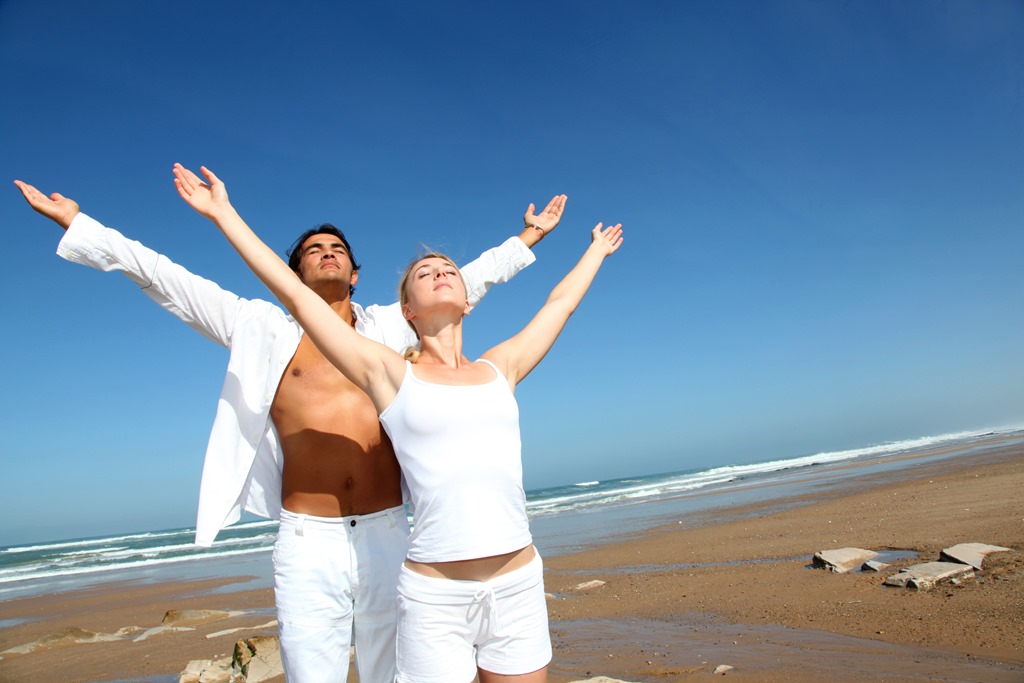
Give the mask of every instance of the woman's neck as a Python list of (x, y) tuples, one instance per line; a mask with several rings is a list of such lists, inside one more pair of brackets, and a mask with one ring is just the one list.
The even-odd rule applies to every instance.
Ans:
[(462, 329), (461, 324), (445, 326), (438, 330), (427, 333), (420, 333), (420, 341), (421, 353), (417, 364), (427, 364), (444, 365), (455, 370), (468, 361), (462, 354)]

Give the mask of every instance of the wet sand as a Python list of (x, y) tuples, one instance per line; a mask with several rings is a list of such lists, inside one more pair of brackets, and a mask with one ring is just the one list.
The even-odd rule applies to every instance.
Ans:
[[(174, 674), (173, 678), (155, 680), (175, 680), (189, 660), (219, 658), (231, 654), (238, 638), (277, 633), (274, 629), (253, 629), (208, 639), (207, 634), (240, 627), (262, 625), (274, 619), (272, 589), (212, 592), (241, 578), (184, 582), (103, 584), (95, 588), (13, 600), (0, 604), (0, 620), (25, 620), (0, 631), (0, 681), (14, 683), (130, 681)], [(206, 610), (247, 611), (247, 615), (212, 621), (195, 627), (194, 631), (159, 633), (135, 643), (145, 630), (158, 627), (167, 610)], [(76, 643), (57, 641), (25, 654), (8, 654), (3, 652), (77, 629), (99, 634), (114, 634), (127, 627), (138, 627), (117, 641)]]
[[(722, 664), (735, 667), (725, 675), (731, 681), (968, 681), (980, 683), (1024, 682), (1024, 447), (1017, 445), (848, 481), (841, 490), (692, 516), (629, 539), (616, 540), (593, 550), (546, 558), (546, 577), (555, 653), (548, 680), (561, 683), (603, 675), (629, 681), (700, 680)], [(232, 580), (112, 585), (0, 603), (0, 653), (75, 628), (104, 634), (133, 625), (140, 629), (117, 641), (69, 644), (58, 641), (24, 654), (4, 654), (0, 664), (0, 681), (32, 682), (175, 681), (188, 660), (227, 656), (238, 638), (273, 633), (273, 628), (258, 628), (273, 618), (271, 589), (210, 592)], [(978, 577), (925, 592), (881, 587), (889, 572), (836, 574), (806, 568), (815, 551), (849, 546), (907, 551), (891, 568), (937, 559), (940, 549), (962, 542), (980, 542), (1014, 549), (990, 555)], [(161, 633), (133, 643), (143, 629), (155, 627), (168, 609), (216, 609), (251, 613), (197, 625), (194, 631)], [(607, 582), (598, 588), (575, 590), (576, 585), (595, 579)], [(248, 630), (207, 638), (207, 634), (244, 627)]]

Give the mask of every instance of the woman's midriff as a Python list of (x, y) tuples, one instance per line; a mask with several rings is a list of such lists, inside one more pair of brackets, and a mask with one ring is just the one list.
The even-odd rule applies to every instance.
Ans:
[(405, 559), (405, 566), (417, 573), (428, 577), (461, 580), (484, 581), (510, 572), (527, 565), (537, 554), (532, 544), (519, 550), (501, 555), (465, 560), (431, 563), (423, 563)]

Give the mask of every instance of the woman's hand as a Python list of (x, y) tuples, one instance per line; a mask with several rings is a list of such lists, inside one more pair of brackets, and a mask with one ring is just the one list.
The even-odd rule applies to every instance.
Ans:
[(603, 257), (607, 257), (616, 251), (621, 245), (623, 241), (621, 223), (602, 229), (602, 223), (598, 223), (592, 231), (592, 242), (590, 246), (590, 250), (595, 250)]

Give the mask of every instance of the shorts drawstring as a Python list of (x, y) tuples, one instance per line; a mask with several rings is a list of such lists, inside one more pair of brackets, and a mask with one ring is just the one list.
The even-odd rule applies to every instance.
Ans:
[(490, 636), (493, 638), (502, 637), (502, 627), (494, 590), (489, 586), (484, 586), (476, 591), (473, 596), (473, 605), (479, 605), (480, 609), (485, 611), (485, 617), (489, 619), (490, 623)]

